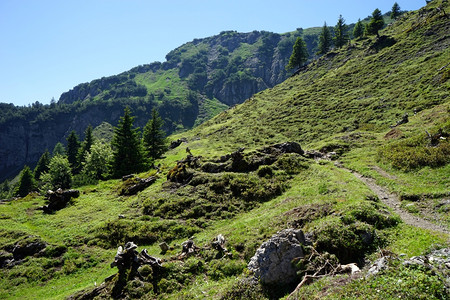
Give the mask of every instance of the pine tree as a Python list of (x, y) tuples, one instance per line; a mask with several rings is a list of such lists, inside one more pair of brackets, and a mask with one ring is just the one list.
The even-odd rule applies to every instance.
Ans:
[(163, 125), (163, 121), (155, 109), (152, 109), (152, 117), (147, 123), (144, 128), (143, 135), (143, 143), (145, 150), (150, 158), (154, 160), (160, 157), (167, 149), (167, 142), (165, 136), (165, 132), (161, 129)]
[(52, 153), (52, 156), (60, 155), (64, 156), (66, 152), (64, 145), (62, 143), (58, 142), (55, 146)]
[(395, 2), (392, 8), (390, 16), (391, 19), (395, 19), (399, 16), (401, 15), (401, 10), (399, 4), (396, 2)]
[(345, 23), (345, 19), (340, 15), (337, 23), (335, 27), (335, 32), (334, 43), (337, 48), (341, 48), (343, 46), (348, 42), (349, 38), (347, 34), (347, 26)]
[(368, 34), (372, 34), (372, 35), (376, 34), (378, 38), (379, 36), (379, 30), (383, 28), (384, 24), (384, 20), (380, 10), (376, 8), (372, 14), (372, 18), (371, 18), (367, 28), (368, 32)]
[(83, 162), (85, 162), (85, 158), (87, 154), (91, 152), (91, 148), (93, 144), (94, 140), (93, 135), (93, 130), (91, 125), (89, 125), (86, 129), (84, 133), (85, 137), (82, 143), (81, 144), (78, 154), (78, 163), (77, 174), (81, 170)]
[(356, 40), (357, 39), (363, 36), (364, 32), (364, 27), (362, 22), (359, 18), (358, 21), (355, 25), (353, 32), (353, 36)]
[(307, 61), (309, 57), (308, 50), (307, 52), (306, 44), (302, 38), (301, 37), (297, 37), (297, 39), (293, 47), (293, 52), (286, 67), (286, 69), (292, 69), (303, 66)]
[(111, 143), (113, 150), (113, 156), (112, 171), (114, 176), (118, 177), (136, 172), (139, 172), (143, 170), (144, 164), (143, 150), (140, 141), (138, 129), (133, 127), (134, 117), (130, 115), (130, 110), (127, 106), (124, 111), (124, 116), (120, 118), (120, 121), (115, 129), (113, 139)]
[(47, 149), (46, 149), (44, 153), (41, 156), (34, 170), (34, 176), (35, 180), (39, 180), (40, 177), (42, 173), (48, 172), (49, 168), (49, 165), (51, 157), (50, 154)]
[(17, 192), (20, 197), (24, 197), (35, 188), (35, 184), (34, 177), (32, 172), (28, 166), (25, 166), (21, 173), (21, 175)]
[(79, 165), (78, 154), (80, 146), (80, 142), (78, 137), (75, 131), (73, 129), (67, 138), (67, 147), (66, 152), (69, 163), (72, 170), (72, 173), (75, 174), (77, 169)]
[(325, 54), (331, 49), (332, 45), (332, 40), (331, 33), (326, 23), (327, 22), (325, 22), (320, 35), (319, 38), (319, 43), (318, 47), (319, 49), (317, 53), (320, 54)]

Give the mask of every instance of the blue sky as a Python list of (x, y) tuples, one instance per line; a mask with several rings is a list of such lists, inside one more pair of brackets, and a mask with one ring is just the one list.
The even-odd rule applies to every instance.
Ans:
[[(263, 30), (281, 33), (292, 31), (300, 27), (305, 28), (323, 25), (324, 21), (333, 26), (337, 21), (339, 14), (342, 14), (348, 24), (370, 15), (375, 8), (379, 8), (383, 13), (390, 10), (395, 0), (270, 0), (189, 0), (156, 1), (132, 0), (0, 0), (0, 102), (13, 103), (17, 105), (26, 105), (34, 102), (49, 103), (52, 98), (59, 99), (60, 94), (72, 88), (77, 84), (120, 73), (138, 65), (165, 60), (165, 55), (171, 50), (196, 38), (201, 38), (217, 34), (225, 30), (235, 30), (241, 32)], [(396, 0), (402, 10), (415, 10), (425, 5), (425, 0)]]

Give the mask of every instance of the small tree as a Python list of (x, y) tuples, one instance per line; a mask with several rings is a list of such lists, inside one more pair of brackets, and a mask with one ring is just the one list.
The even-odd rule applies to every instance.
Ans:
[(118, 125), (115, 129), (113, 139), (111, 143), (113, 150), (113, 156), (112, 171), (115, 177), (118, 177), (136, 172), (142, 171), (144, 167), (144, 161), (142, 145), (140, 141), (138, 129), (133, 127), (134, 117), (130, 115), (130, 110), (127, 106), (124, 111), (124, 116), (120, 118)]
[(358, 21), (355, 25), (353, 32), (353, 36), (356, 40), (357, 39), (363, 36), (364, 32), (364, 27), (362, 22), (359, 18)]
[(50, 158), (51, 160), (50, 154), (47, 149), (46, 149), (44, 153), (41, 156), (34, 170), (34, 176), (35, 180), (39, 180), (40, 177), (42, 173), (48, 172), (49, 168)]
[(383, 28), (384, 24), (384, 20), (380, 10), (376, 8), (372, 14), (372, 18), (371, 18), (367, 28), (368, 34), (374, 35), (375, 33), (379, 38), (379, 30)]
[(399, 4), (396, 2), (395, 2), (392, 8), (390, 16), (391, 19), (397, 19), (401, 14), (401, 10)]
[(340, 15), (337, 23), (335, 27), (335, 32), (334, 43), (337, 48), (341, 48), (343, 46), (348, 42), (349, 38), (347, 34), (347, 26), (345, 23), (345, 19)]
[(62, 143), (58, 142), (55, 146), (52, 153), (52, 156), (60, 155), (64, 156), (66, 153), (66, 151), (64, 145)]
[(319, 38), (319, 43), (318, 47), (319, 49), (317, 53), (320, 54), (325, 54), (331, 49), (332, 45), (332, 40), (331, 33), (326, 23), (327, 22), (325, 22), (320, 35)]
[(85, 133), (85, 137), (82, 143), (81, 144), (78, 154), (78, 166), (77, 173), (81, 170), (82, 166), (82, 165), (85, 160), (86, 155), (91, 152), (91, 146), (93, 145), (94, 141), (93, 134), (93, 130), (91, 125), (89, 125), (86, 129), (84, 133)]
[(163, 125), (163, 121), (155, 109), (152, 109), (152, 117), (147, 123), (144, 128), (143, 135), (143, 140), (144, 148), (150, 158), (154, 160), (155, 159), (160, 158), (163, 153), (167, 150), (167, 141), (165, 137), (165, 132), (161, 129)]
[(25, 166), (21, 173), (21, 175), (17, 192), (20, 197), (24, 197), (35, 188), (35, 183), (33, 173), (29, 167)]
[(113, 153), (110, 145), (106, 143), (98, 142), (94, 142), (91, 148), (91, 152), (86, 154), (85, 162), (83, 166), (82, 174), (91, 178), (96, 179), (106, 179), (109, 175), (110, 167), (113, 160)]
[(67, 147), (66, 152), (68, 160), (72, 170), (72, 173), (75, 173), (78, 166), (79, 165), (78, 154), (80, 146), (80, 142), (78, 137), (75, 131), (73, 129), (67, 138)]
[(67, 157), (60, 155), (55, 155), (51, 160), (49, 166), (50, 183), (55, 190), (59, 188), (64, 189), (70, 188), (72, 183), (72, 175), (70, 165)]
[(293, 47), (293, 52), (291, 56), (290, 57), (288, 65), (287, 64), (286, 69), (292, 69), (303, 66), (307, 61), (309, 57), (308, 50), (307, 52), (306, 44), (302, 38), (301, 37), (297, 37), (296, 41)]

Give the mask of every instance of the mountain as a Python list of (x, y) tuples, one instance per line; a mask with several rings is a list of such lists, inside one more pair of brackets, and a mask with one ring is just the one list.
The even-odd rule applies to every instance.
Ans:
[[(450, 138), (449, 66), (450, 21), (448, 0), (434, 0), (418, 11), (407, 13), (379, 33), (381, 37), (369, 36), (322, 56), (278, 85), (255, 94), (243, 103), (230, 108), (191, 130), (174, 134), (168, 138), (177, 145), (156, 162), (157, 168), (122, 179), (102, 181), (95, 185), (80, 186), (79, 190), (45, 196), (33, 193), (23, 198), (0, 202), (0, 296), (6, 299), (38, 298), (103, 299), (117, 298), (148, 299), (364, 299), (369, 298), (448, 299), (449, 208)], [(64, 208), (47, 213), (48, 205), (68, 194), (76, 195)]]
[(166, 61), (139, 66), (118, 75), (103, 78), (78, 85), (61, 95), (57, 103), (43, 105), (37, 102), (29, 107), (18, 107), (1, 103), (0, 118), (0, 180), (15, 175), (25, 164), (34, 165), (46, 148), (52, 150), (57, 142), (64, 142), (70, 131), (75, 130), (80, 137), (89, 124), (95, 127), (105, 121), (116, 126), (125, 106), (129, 106), (137, 118), (137, 125), (143, 127), (149, 118), (152, 109), (156, 108), (164, 120), (164, 128), (167, 134), (192, 128), (231, 106), (242, 102), (256, 92), (272, 87), (286, 79), (289, 75), (285, 68), (297, 36), (304, 36), (311, 54), (316, 52), (318, 32), (316, 28), (300, 30), (283, 34), (255, 31), (248, 33), (238, 33), (234, 31), (223, 32), (216, 36), (192, 41), (181, 46), (167, 54)]

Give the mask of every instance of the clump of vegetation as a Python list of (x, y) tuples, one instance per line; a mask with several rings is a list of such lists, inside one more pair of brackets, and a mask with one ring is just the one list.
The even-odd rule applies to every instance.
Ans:
[(391, 165), (395, 168), (404, 171), (409, 171), (427, 166), (432, 167), (440, 167), (450, 163), (450, 142), (448, 139), (450, 131), (450, 122), (447, 122), (444, 126), (433, 130), (429, 133), (423, 133), (413, 137), (393, 142), (379, 148), (378, 153), (378, 159)]
[(201, 231), (200, 228), (196, 226), (193, 222), (185, 222), (177, 220), (165, 220), (145, 221), (121, 219), (114, 220), (108, 221), (93, 230), (94, 237), (89, 242), (90, 245), (98, 245), (105, 248), (116, 247), (130, 241), (140, 244), (152, 244), (158, 241), (165, 241), (169, 242), (175, 239), (187, 238)]
[(331, 215), (315, 223), (312, 228), (315, 238), (314, 246), (320, 252), (327, 252), (336, 255), (341, 263), (359, 262), (365, 255), (386, 244), (386, 239), (377, 230), (388, 228), (395, 226), (400, 222), (400, 219), (391, 215), (378, 204), (370, 201), (364, 201), (357, 204), (348, 206), (343, 209), (339, 215)]

